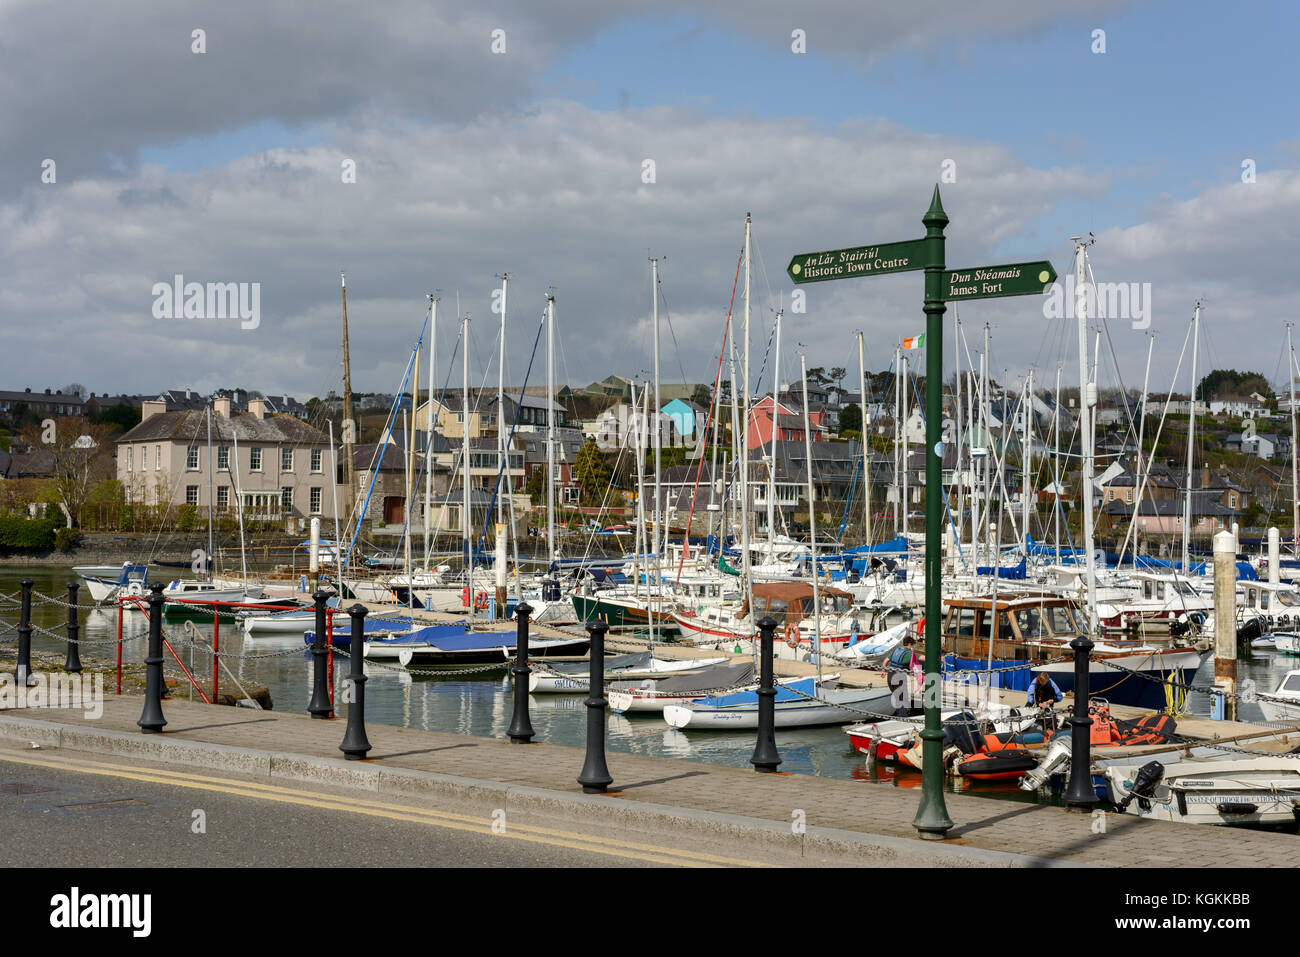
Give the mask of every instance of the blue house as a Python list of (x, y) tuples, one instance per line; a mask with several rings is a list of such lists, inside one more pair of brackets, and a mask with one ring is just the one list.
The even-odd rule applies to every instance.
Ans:
[(669, 402), (662, 407), (661, 412), (672, 420), (679, 436), (687, 438), (694, 437), (696, 433), (697, 427), (702, 431), (707, 420), (707, 410), (701, 408), (689, 401), (678, 398)]

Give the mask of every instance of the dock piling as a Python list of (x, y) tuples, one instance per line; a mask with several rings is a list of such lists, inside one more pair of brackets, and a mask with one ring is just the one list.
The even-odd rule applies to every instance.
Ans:
[(67, 632), (68, 644), (64, 668), (67, 673), (79, 673), (83, 670), (79, 654), (79, 624), (77, 616), (77, 597), (79, 589), (79, 584), (75, 582), (68, 582), (68, 613)]
[(352, 699), (349, 705), (345, 736), (340, 748), (348, 760), (363, 760), (371, 747), (366, 734), (364, 719), (364, 687), (367, 679), (363, 672), (364, 652), (364, 622), (369, 609), (357, 602), (348, 610), (351, 620), (350, 655), (351, 665), (350, 672)]
[(163, 585), (160, 581), (151, 584), (151, 592), (147, 599), (149, 607), (149, 627), (148, 650), (146, 660), (146, 685), (145, 700), (141, 717), (137, 722), (144, 734), (159, 733), (167, 723), (163, 715), (161, 704), (163, 692), (162, 616), (165, 599), (162, 594)]
[(312, 717), (323, 719), (333, 717), (333, 708), (330, 699), (326, 658), (328, 653), (326, 646), (328, 625), (326, 605), (329, 595), (324, 589), (318, 589), (312, 596), (315, 602), (315, 633), (312, 647), (313, 663), (313, 690), (308, 710)]
[(31, 672), (31, 601), (34, 579), (25, 578), (20, 581), (21, 591), (20, 618), (18, 629), (18, 648), (15, 675), (15, 683), (29, 688), (35, 682)]
[(605, 622), (595, 621), (586, 625), (590, 638), (589, 695), (584, 705), (588, 708), (585, 764), (578, 778), (585, 794), (597, 794), (606, 792), (612, 780), (606, 761), (605, 750), (606, 722), (606, 700), (604, 696), (604, 639), (609, 626)]
[(773, 773), (782, 762), (775, 741), (774, 712), (774, 701), (776, 693), (774, 686), (773, 663), (774, 632), (779, 622), (768, 614), (757, 622), (760, 632), (760, 686), (758, 692), (758, 731), (755, 749), (750, 760), (757, 772)]
[(508, 735), (512, 743), (529, 744), (534, 734), (529, 713), (529, 677), (532, 671), (528, 664), (529, 640), (529, 617), (534, 609), (525, 601), (521, 601), (516, 607), (517, 627), (516, 658), (512, 672), (514, 679), (514, 709)]
[[(1215, 630), (1214, 634), (1215, 654), (1214, 683), (1219, 701), (1215, 702), (1213, 714), (1218, 719), (1235, 720), (1236, 708), (1237, 651), (1236, 624), (1236, 558), (1231, 532), (1221, 531), (1213, 536)], [(1269, 530), (1270, 566), (1270, 581), (1279, 564), (1274, 561), (1273, 548), (1277, 535), (1277, 528)]]
[(1085, 633), (1069, 642), (1074, 654), (1075, 686), (1074, 691), (1073, 713), (1069, 721), (1071, 728), (1071, 768), (1065, 797), (1068, 809), (1090, 813), (1097, 802), (1097, 795), (1091, 779), (1090, 740), (1090, 730), (1093, 720), (1089, 717), (1088, 708), (1090, 684), (1089, 655), (1095, 645)]

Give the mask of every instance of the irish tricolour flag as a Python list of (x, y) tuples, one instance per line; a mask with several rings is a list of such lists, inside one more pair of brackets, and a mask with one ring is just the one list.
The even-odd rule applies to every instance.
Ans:
[(925, 344), (925, 333), (917, 336), (903, 338), (902, 349), (909, 350), (923, 348)]

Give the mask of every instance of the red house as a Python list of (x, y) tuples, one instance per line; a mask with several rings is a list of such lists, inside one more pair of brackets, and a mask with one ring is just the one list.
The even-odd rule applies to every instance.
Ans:
[[(764, 446), (775, 437), (779, 441), (805, 441), (805, 422), (802, 408), (786, 395), (781, 402), (775, 403), (772, 396), (767, 395), (750, 407), (748, 446), (751, 450), (760, 446)], [(824, 408), (810, 410), (809, 416), (813, 441), (825, 441), (828, 433), (827, 412)], [(773, 411), (775, 407), (776, 412), (774, 421)]]

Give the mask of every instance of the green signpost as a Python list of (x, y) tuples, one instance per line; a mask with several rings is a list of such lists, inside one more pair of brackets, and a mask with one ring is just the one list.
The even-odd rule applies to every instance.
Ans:
[(852, 278), (923, 269), (926, 246), (926, 239), (871, 245), (799, 255), (793, 258), (787, 268), (788, 276), (797, 284), (847, 278)]
[(942, 438), (943, 318), (947, 301), (1039, 294), (1057, 278), (1054, 268), (1046, 261), (946, 271), (944, 230), (949, 222), (936, 184), (931, 204), (921, 220), (927, 231), (923, 239), (796, 255), (786, 270), (796, 284), (924, 269), (925, 277), (923, 310), (926, 316), (926, 442), (925, 659), (927, 670), (924, 690), (923, 785), (919, 807), (913, 824), (922, 839), (943, 839), (953, 826), (943, 798), (942, 731), (939, 707), (942, 695), (941, 654), (941, 533), (944, 497), (942, 487)]
[(983, 298), (993, 298), (1040, 294), (1056, 280), (1057, 274), (1049, 261), (1032, 262), (947, 270), (943, 273), (944, 299), (949, 302)]

